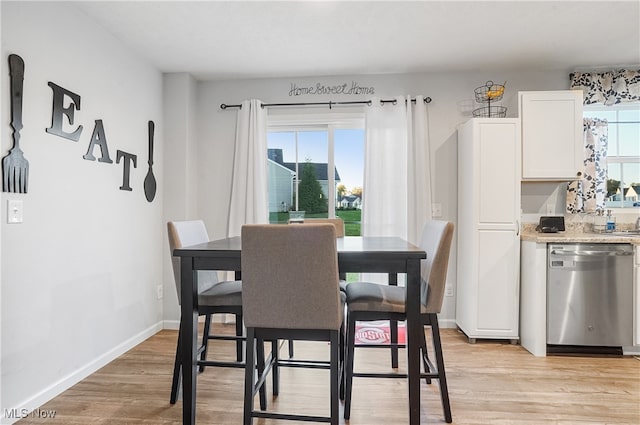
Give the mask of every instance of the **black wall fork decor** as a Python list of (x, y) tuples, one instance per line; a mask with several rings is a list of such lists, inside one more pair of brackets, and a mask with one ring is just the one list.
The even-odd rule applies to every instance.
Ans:
[(13, 129), (13, 138), (14, 144), (8, 155), (4, 157), (2, 162), (3, 174), (3, 192), (27, 193), (28, 185), (29, 163), (25, 157), (20, 147), (20, 132), (23, 127), (22, 116), (23, 90), (24, 68), (24, 61), (19, 55), (11, 54), (9, 58), (11, 101), (11, 125)]

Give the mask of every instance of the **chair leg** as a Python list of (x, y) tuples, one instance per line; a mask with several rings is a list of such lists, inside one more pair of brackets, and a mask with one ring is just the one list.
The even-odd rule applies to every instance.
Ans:
[(345, 397), (345, 352), (346, 348), (345, 343), (345, 326), (344, 321), (341, 325), (339, 332), (339, 392), (339, 396), (340, 400), (344, 401)]
[(293, 358), (294, 354), (294, 340), (289, 339), (288, 344), (289, 357), (290, 359)]
[[(241, 337), (243, 334), (244, 329), (243, 328), (243, 314), (235, 314), (236, 330), (236, 336)], [(238, 362), (242, 362), (243, 358), (243, 341), (239, 339), (236, 343), (236, 354)]]
[[(258, 380), (262, 377), (265, 372), (264, 342), (263, 338), (256, 338), (256, 358), (257, 378)], [(267, 405), (266, 394), (266, 386), (263, 382), (263, 384), (260, 388), (259, 394), (260, 404), (260, 409), (264, 411)]]
[[(421, 348), (423, 364), (424, 369), (425, 373), (431, 373), (431, 370), (429, 366), (428, 357), (428, 350), (424, 328), (422, 334)], [(426, 377), (424, 381), (428, 384), (431, 384), (431, 380), (432, 381), (430, 377)]]
[(252, 327), (247, 330), (245, 365), (245, 379), (244, 396), (243, 419), (243, 425), (252, 425), (252, 417), (254, 401), (254, 394), (253, 390), (254, 385), (255, 365), (255, 342), (254, 335), (255, 331)]
[(179, 353), (181, 352), (181, 334), (179, 330), (178, 334), (178, 338), (173, 370), (172, 385), (170, 399), (170, 404), (175, 404), (177, 400), (178, 396), (179, 387), (181, 378), (181, 365), (179, 357)]
[[(390, 338), (392, 346), (391, 349), (391, 364), (392, 368), (397, 369), (398, 367), (398, 350), (397, 346), (398, 340), (398, 324), (397, 320), (389, 320), (390, 330)], [(397, 273), (388, 273), (388, 286), (397, 286), (398, 282), (398, 277)]]
[(390, 337), (391, 345), (391, 364), (392, 368), (397, 369), (398, 367), (398, 350), (397, 346), (398, 342), (398, 322), (395, 320), (389, 320), (390, 328)]
[(346, 342), (347, 346), (345, 359), (346, 367), (345, 376), (344, 419), (349, 419), (350, 417), (351, 400), (352, 392), (353, 370), (354, 358), (355, 330), (356, 320), (348, 315), (347, 324), (347, 333)]
[(445, 368), (443, 356), (437, 316), (434, 312), (430, 316), (431, 327), (438, 372), (438, 377), (445, 420), (447, 423), (451, 423), (452, 419), (450, 403), (448, 392), (448, 388), (446, 380)]
[[(202, 338), (202, 342), (203, 350), (200, 357), (200, 361), (205, 361), (207, 357), (208, 346), (208, 342), (210, 330), (211, 318), (212, 314), (206, 314), (205, 318), (204, 327)], [(205, 367), (204, 365), (199, 365), (199, 371), (200, 373), (204, 371)]]
[(339, 331), (331, 331), (330, 342), (330, 381), (331, 379), (330, 388), (330, 409), (331, 411), (330, 416), (331, 420), (330, 421), (331, 425), (338, 425), (339, 421), (339, 362), (340, 354)]
[[(272, 357), (273, 361), (272, 368), (272, 392), (274, 397), (279, 396), (279, 382), (280, 378), (279, 371), (279, 340), (272, 340)], [(292, 343), (292, 340), (289, 340), (289, 343)]]

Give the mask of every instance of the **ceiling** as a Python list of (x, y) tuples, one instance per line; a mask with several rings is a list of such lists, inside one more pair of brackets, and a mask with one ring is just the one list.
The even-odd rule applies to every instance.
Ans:
[(622, 1), (451, 1), (436, 1), (139, 1), (76, 2), (79, 8), (163, 72), (186, 72), (201, 80), (208, 80), (427, 72), (541, 70), (602, 70), (626, 66), (640, 67), (640, 0)]

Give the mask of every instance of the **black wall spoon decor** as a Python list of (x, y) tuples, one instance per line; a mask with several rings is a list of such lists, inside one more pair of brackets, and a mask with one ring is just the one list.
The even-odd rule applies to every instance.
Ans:
[(146, 198), (148, 202), (152, 202), (155, 197), (156, 191), (156, 180), (153, 174), (152, 165), (153, 167), (153, 158), (154, 130), (155, 126), (153, 121), (148, 121), (149, 143), (149, 153), (148, 166), (149, 164), (148, 172), (145, 178), (144, 183), (144, 190)]

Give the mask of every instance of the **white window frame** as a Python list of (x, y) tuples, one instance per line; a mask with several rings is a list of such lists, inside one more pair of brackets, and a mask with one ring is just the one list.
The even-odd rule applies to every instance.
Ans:
[[(334, 143), (334, 130), (339, 129), (352, 129), (357, 128), (364, 129), (364, 113), (362, 110), (350, 112), (312, 112), (303, 110), (297, 113), (280, 113), (269, 111), (267, 119), (267, 132), (276, 131), (284, 132), (315, 131), (327, 131), (328, 135), (328, 160), (327, 165), (328, 189), (334, 193), (328, 193), (328, 218), (335, 218), (336, 202)], [(296, 169), (296, 186), (299, 182), (298, 178), (299, 174), (298, 169)], [(296, 195), (296, 205), (298, 201), (298, 197)]]

